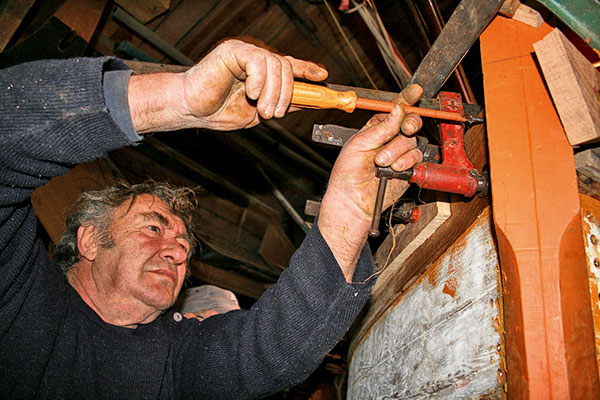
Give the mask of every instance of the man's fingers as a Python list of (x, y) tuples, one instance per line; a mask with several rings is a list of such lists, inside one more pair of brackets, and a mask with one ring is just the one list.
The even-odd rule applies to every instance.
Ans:
[(396, 103), (407, 105), (412, 105), (416, 103), (420, 98), (424, 90), (417, 84), (412, 84), (403, 89), (399, 95), (395, 100)]
[(396, 105), (389, 114), (377, 115), (372, 118), (367, 125), (369, 125), (354, 137), (358, 140), (364, 140), (366, 148), (375, 149), (382, 146), (396, 136), (400, 130), (400, 124), (404, 116), (404, 111), (401, 106)]
[[(403, 157), (408, 153), (415, 149), (416, 149), (417, 143), (416, 138), (409, 138), (402, 135), (398, 135), (388, 143), (376, 154), (375, 159), (376, 164), (383, 167), (390, 166), (394, 164), (401, 166), (402, 162), (399, 161), (411, 161), (413, 156), (410, 157), (404, 160)], [(409, 165), (407, 168), (411, 167), (413, 165)]]
[(276, 106), (274, 115), (276, 118), (280, 118), (284, 117), (287, 111), (292, 98), (293, 92), (293, 69), (291, 63), (286, 59), (282, 59), (281, 87), (281, 91), (278, 104)]
[[(275, 110), (280, 98), (282, 83), (282, 65), (279, 58), (268, 54), (265, 58), (266, 64), (266, 78), (258, 100), (257, 107), (259, 113), (263, 118), (270, 119), (274, 114)], [(251, 75), (249, 75), (247, 81), (251, 79)]]
[(415, 148), (405, 153), (399, 158), (391, 164), (391, 168), (396, 171), (403, 171), (410, 168), (419, 163), (422, 162), (423, 156), (422, 152)]
[(293, 73), (295, 78), (302, 78), (307, 79), (313, 81), (322, 81), (328, 77), (328, 71), (323, 67), (319, 65), (312, 62), (301, 60), (295, 58), (290, 56), (286, 56), (285, 58), (288, 59), (291, 64), (293, 69)]
[(237, 56), (238, 61), (242, 70), (244, 71), (246, 76), (245, 81), (245, 88), (247, 97), (253, 100), (258, 100), (264, 88), (267, 77), (266, 71), (267, 67), (267, 62), (266, 53), (249, 51), (247, 52), (240, 52)]
[(414, 135), (418, 131), (420, 130), (423, 124), (422, 120), (420, 116), (416, 114), (408, 114), (404, 119), (401, 124), (401, 131), (410, 136)]

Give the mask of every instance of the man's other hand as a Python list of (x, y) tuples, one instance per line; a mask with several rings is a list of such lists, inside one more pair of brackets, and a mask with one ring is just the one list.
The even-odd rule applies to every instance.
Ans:
[[(416, 139), (412, 136), (422, 127), (422, 120), (415, 114), (405, 114), (402, 106), (396, 106), (390, 114), (377, 114), (354, 136), (347, 142), (338, 157), (332, 171), (327, 191), (322, 201), (318, 223), (322, 234), (330, 247), (348, 280), (352, 275), (356, 261), (365, 243), (373, 214), (376, 194), (379, 180), (376, 176), (376, 166), (389, 166), (398, 171), (405, 170), (422, 161), (422, 153), (416, 149)], [(388, 207), (402, 195), (408, 186), (403, 180), (389, 180), (384, 203), (384, 208)], [(411, 105), (417, 102), (423, 91), (418, 85), (411, 85), (403, 90), (397, 102), (401, 104)]]
[(247, 128), (257, 125), (261, 119), (282, 118), (288, 111), (293, 91), (294, 78), (301, 78), (314, 81), (324, 80), (328, 74), (327, 70), (314, 63), (276, 54), (260, 47), (237, 40), (228, 40), (221, 43), (196, 65), (184, 73), (161, 73), (130, 76), (128, 95), (130, 113), (135, 130), (141, 134), (149, 132), (175, 130), (189, 128), (204, 128), (218, 130), (233, 130)]

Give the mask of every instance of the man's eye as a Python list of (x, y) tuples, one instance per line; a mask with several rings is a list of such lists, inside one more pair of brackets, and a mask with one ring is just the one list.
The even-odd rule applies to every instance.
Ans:
[(156, 233), (160, 233), (161, 231), (159, 227), (154, 225), (151, 225), (147, 226), (148, 229)]

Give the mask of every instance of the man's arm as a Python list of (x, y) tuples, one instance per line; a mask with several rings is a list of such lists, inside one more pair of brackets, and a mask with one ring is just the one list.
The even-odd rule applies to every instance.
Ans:
[(227, 40), (218, 46), (196, 65), (184, 73), (168, 73), (141, 75), (132, 75), (129, 84), (129, 104), (132, 121), (138, 133), (173, 130), (196, 127), (217, 130), (233, 130), (251, 127), (260, 123), (260, 118), (268, 119), (274, 117), (281, 118), (287, 113), (293, 90), (293, 78), (301, 78), (317, 81), (325, 79), (328, 74), (326, 70), (314, 63), (272, 53), (264, 49), (236, 40)]

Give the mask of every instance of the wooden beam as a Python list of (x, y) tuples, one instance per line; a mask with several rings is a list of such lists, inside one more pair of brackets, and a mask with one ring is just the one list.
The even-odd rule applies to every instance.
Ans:
[(142, 23), (145, 24), (152, 20), (170, 9), (170, 0), (146, 0), (142, 1), (132, 0), (116, 0), (115, 3), (117, 4)]
[(203, 282), (221, 287), (232, 291), (237, 294), (256, 299), (260, 297), (266, 289), (264, 285), (258, 282), (245, 278), (234, 272), (221, 269), (199, 261), (191, 261), (191, 273), (193, 277)]
[(599, 100), (600, 80), (600, 73), (557, 28), (555, 29), (533, 45), (540, 66), (569, 141), (573, 146), (597, 140), (600, 136), (600, 104)]
[(89, 44), (106, 6), (108, 0), (67, 0), (55, 14), (56, 17), (73, 30), (86, 42)]
[(0, 26), (2, 27), (0, 30), (0, 52), (2, 52), (18, 28), (35, 1), (36, 0), (10, 0), (5, 3), (0, 11)]
[(600, 391), (582, 238), (580, 210), (573, 154), (533, 57), (533, 44), (552, 31), (546, 23), (537, 29), (498, 15), (481, 36), (481, 46), (490, 160), (494, 223), (499, 246), (504, 292), (508, 388), (509, 397), (522, 399), (533, 398), (558, 399), (600, 398)]
[(93, 162), (81, 164), (62, 176), (52, 178), (48, 184), (34, 190), (31, 200), (38, 217), (54, 244), (62, 237), (65, 228), (64, 221), (67, 214), (66, 212), (73, 201), (84, 191), (101, 189), (117, 180), (120, 174), (116, 167), (107, 159), (99, 159)]

